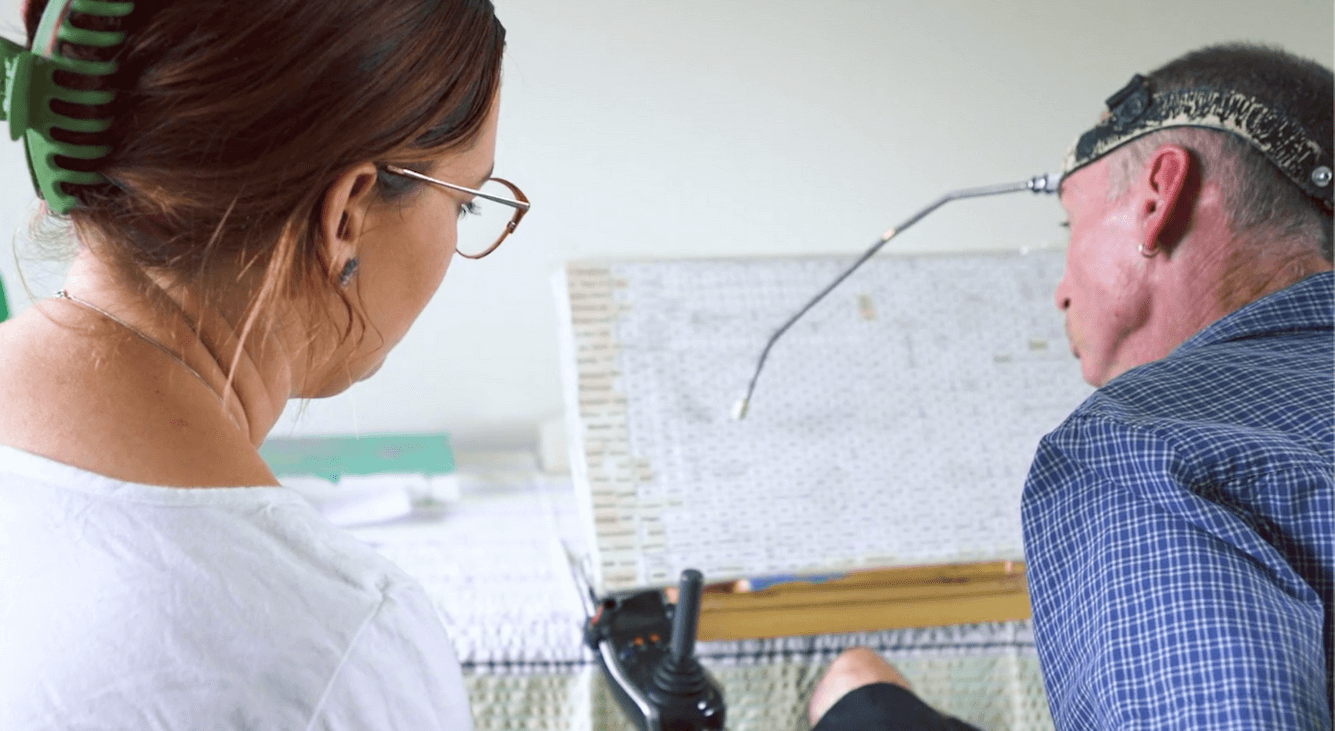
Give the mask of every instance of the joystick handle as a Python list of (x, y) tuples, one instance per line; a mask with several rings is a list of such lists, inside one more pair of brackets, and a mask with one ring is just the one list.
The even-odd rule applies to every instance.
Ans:
[(723, 706), (721, 693), (695, 657), (694, 652), (703, 583), (702, 573), (688, 568), (681, 575), (677, 600), (672, 619), (673, 626), (669, 650), (653, 670), (646, 696), (658, 707), (662, 731), (695, 731), (701, 729), (723, 729)]
[(680, 666), (693, 656), (697, 634), (703, 581), (703, 576), (698, 570), (686, 569), (681, 574), (676, 605), (674, 612), (670, 651), (670, 656), (674, 663)]
[(610, 596), (602, 600), (596, 613), (590, 618), (585, 630), (585, 641), (595, 650), (617, 700), (639, 731), (724, 731), (726, 708), (721, 687), (700, 664), (695, 654), (704, 578), (698, 570), (688, 569), (681, 574), (675, 606), (668, 599), (668, 591), (657, 589)]

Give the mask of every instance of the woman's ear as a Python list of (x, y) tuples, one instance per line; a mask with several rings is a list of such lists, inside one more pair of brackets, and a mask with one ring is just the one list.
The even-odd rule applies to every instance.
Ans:
[(366, 162), (348, 169), (341, 173), (325, 193), (321, 210), (321, 237), (325, 251), (332, 268), (331, 275), (336, 280), (349, 261), (357, 258), (369, 207), (374, 198), (374, 192), (378, 171), (372, 163)]

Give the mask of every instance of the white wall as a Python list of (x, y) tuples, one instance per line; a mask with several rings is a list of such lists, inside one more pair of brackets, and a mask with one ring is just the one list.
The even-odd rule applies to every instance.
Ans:
[[(949, 188), (1014, 180), (1057, 168), (1070, 141), (1096, 119), (1104, 100), (1132, 75), (1206, 43), (1242, 39), (1269, 42), (1332, 66), (1335, 20), (1330, 0), (1121, 0), (913, 0), (495, 0), (509, 37), (497, 171), (521, 185), (535, 205), (518, 234), (484, 262), (457, 260), (436, 298), (378, 376), (337, 398), (290, 408), (276, 434), (445, 429), (466, 446), (530, 441), (536, 423), (562, 408), (550, 273), (567, 259), (594, 257), (661, 257), (858, 252), (887, 227)], [(1002, 249), (1063, 243), (1055, 200), (1022, 195), (950, 204), (892, 245), (902, 251)], [(18, 144), (0, 145), (0, 232), (22, 229), (33, 200)], [(26, 305), (7, 254), (0, 263), (18, 310)], [(17, 18), (17, 0), (3, 0), (4, 18)], [(52, 278), (37, 276), (44, 295)]]

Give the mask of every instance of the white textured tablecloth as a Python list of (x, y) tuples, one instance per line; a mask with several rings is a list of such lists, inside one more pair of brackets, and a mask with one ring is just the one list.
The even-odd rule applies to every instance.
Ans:
[[(408, 520), (352, 530), (421, 581), (440, 612), (462, 662), (477, 729), (619, 730), (632, 728), (615, 703), (592, 656), (581, 644), (583, 613), (561, 544), (578, 551), (584, 548), (570, 481), (514, 469), (503, 472), (460, 473), (461, 501), (422, 510)], [(926, 703), (986, 729), (1051, 729), (1029, 623), (1009, 623), (699, 644), (699, 656), (724, 687), (729, 730), (806, 730), (805, 702), (825, 666), (844, 648), (859, 645), (872, 647), (896, 664)]]

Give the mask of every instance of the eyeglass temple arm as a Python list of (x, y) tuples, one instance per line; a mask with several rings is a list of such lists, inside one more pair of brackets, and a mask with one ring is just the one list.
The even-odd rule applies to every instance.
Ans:
[[(386, 165), (384, 169), (393, 174), (408, 177), (430, 183), (452, 190), (466, 193), (515, 208), (526, 213), (531, 208), (531, 203), (526, 200), (511, 199), (439, 180), (421, 173), (394, 165)], [(489, 180), (497, 180), (513, 188), (511, 183), (503, 179), (494, 177)]]
[(770, 351), (779, 338), (811, 309), (892, 239), (942, 205), (953, 200), (994, 195), (1027, 190), (1037, 193), (1056, 193), (1062, 176), (1056, 172), (1033, 177), (1019, 182), (961, 189), (947, 193), (932, 203), (915, 213), (903, 222), (882, 234), (878, 241), (863, 254), (849, 267), (805, 305), (770, 337), (761, 354), (744, 396), (733, 405), (732, 414), (733, 420), (741, 420), (746, 416), (756, 384)]

